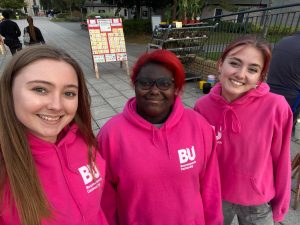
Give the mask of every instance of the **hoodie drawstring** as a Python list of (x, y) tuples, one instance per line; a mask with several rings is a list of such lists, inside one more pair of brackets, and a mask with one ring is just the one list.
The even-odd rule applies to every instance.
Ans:
[(169, 133), (165, 132), (167, 144), (167, 151), (169, 159), (171, 159), (170, 152), (170, 148), (169, 143), (168, 134)]
[(221, 124), (223, 124), (223, 131), (225, 131), (227, 126), (226, 125), (226, 120), (227, 114), (229, 111), (232, 112), (231, 129), (234, 133), (240, 133), (241, 129), (241, 125), (239, 120), (235, 112), (232, 108), (233, 107), (228, 107), (224, 110), (223, 114), (222, 119), (223, 120)]
[[(164, 148), (158, 144), (157, 143), (155, 135), (156, 136), (157, 136), (157, 132), (162, 132), (160, 131), (164, 132), (166, 143), (160, 143), (166, 146), (167, 150), (168, 158), (171, 159), (170, 148), (169, 142), (168, 133), (166, 130), (166, 127), (160, 129), (164, 129), (165, 130), (156, 131), (156, 128), (154, 127), (152, 127), (152, 142), (155, 147), (160, 150)], [(163, 141), (165, 139), (161, 137), (160, 137), (157, 138), (162, 138)]]

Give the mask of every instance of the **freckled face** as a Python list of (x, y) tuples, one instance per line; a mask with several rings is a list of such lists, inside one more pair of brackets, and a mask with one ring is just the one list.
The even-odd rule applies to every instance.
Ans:
[(249, 46), (239, 46), (231, 50), (226, 57), (224, 61), (220, 63), (219, 67), (220, 77), (220, 81), (222, 85), (222, 96), (229, 102), (231, 102), (247, 93), (251, 89), (255, 88), (260, 79), (264, 64), (264, 60), (262, 52), (256, 48)]
[(15, 112), (17, 117), (29, 132), (41, 139), (55, 144), (58, 135), (64, 127), (72, 121), (76, 113), (78, 105), (78, 80), (76, 72), (73, 67), (65, 62), (61, 61), (43, 59), (32, 63), (22, 69), (18, 74), (14, 80), (12, 90)]
[[(156, 124), (164, 122), (167, 118), (171, 110), (174, 103), (175, 97), (175, 85), (171, 84), (167, 90), (160, 90), (155, 84), (148, 90), (144, 90), (140, 88), (138, 82), (135, 85), (135, 90), (137, 105), (137, 110), (138, 114), (142, 116), (146, 120), (152, 123)], [(140, 71), (136, 79), (144, 79), (144, 78), (152, 80), (165, 79), (169, 80), (173, 80), (173, 73), (163, 66), (151, 63), (144, 66)]]

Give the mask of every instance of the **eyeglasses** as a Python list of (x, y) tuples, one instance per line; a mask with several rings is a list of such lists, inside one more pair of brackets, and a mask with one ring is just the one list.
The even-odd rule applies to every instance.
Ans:
[(174, 83), (174, 79), (170, 78), (162, 78), (155, 80), (154, 80), (147, 78), (138, 78), (135, 83), (139, 89), (140, 88), (142, 90), (150, 90), (153, 86), (155, 84), (157, 88), (163, 91), (165, 91), (172, 87), (172, 86)]

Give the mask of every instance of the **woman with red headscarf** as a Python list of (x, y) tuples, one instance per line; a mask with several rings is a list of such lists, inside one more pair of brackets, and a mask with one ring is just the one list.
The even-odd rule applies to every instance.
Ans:
[(173, 225), (221, 225), (223, 221), (221, 206), (221, 200), (218, 165), (215, 153), (216, 142), (213, 129), (202, 116), (190, 109), (185, 109), (180, 98), (185, 78), (183, 66), (174, 53), (164, 50), (158, 50), (140, 57), (134, 67), (131, 79), (135, 90), (135, 97), (129, 99), (122, 113), (115, 116), (105, 124), (100, 131), (98, 138), (101, 153), (107, 162), (107, 175), (101, 204), (110, 225), (164, 225), (168, 224)]

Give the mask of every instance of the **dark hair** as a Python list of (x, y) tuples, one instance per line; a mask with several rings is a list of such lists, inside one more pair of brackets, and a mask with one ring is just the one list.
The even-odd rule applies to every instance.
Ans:
[(27, 21), (29, 25), (29, 32), (28, 30), (31, 39), (35, 42), (37, 41), (36, 35), (33, 23), (33, 18), (30, 16), (28, 16), (27, 19)]
[(13, 97), (12, 92), (12, 88), (15, 77), (18, 76), (22, 69), (30, 64), (39, 60), (48, 59), (65, 62), (73, 67), (77, 75), (79, 88), (78, 97), (78, 106), (74, 121), (78, 125), (79, 130), (83, 137), (89, 148), (87, 157), (91, 166), (95, 159), (95, 153), (92, 147), (97, 147), (96, 139), (93, 133), (91, 125), (90, 98), (86, 85), (83, 72), (78, 63), (63, 50), (45, 45), (41, 46), (40, 45), (24, 49), (16, 54), (7, 65), (0, 79), (0, 173), (0, 200), (3, 200), (3, 190), (7, 180), (9, 184), (9, 190), (12, 195), (17, 207), (22, 225), (41, 224), (42, 218), (51, 218), (51, 208), (43, 192), (33, 160), (27, 138), (24, 125), (18, 119), (15, 113)]
[(272, 55), (271, 48), (270, 44), (264, 39), (260, 37), (252, 35), (246, 35), (238, 38), (229, 44), (225, 49), (221, 55), (217, 63), (217, 65), (218, 65), (223, 62), (230, 51), (235, 48), (241, 46), (246, 45), (254, 47), (259, 50), (260, 50), (263, 56), (264, 60), (264, 65), (261, 74), (260, 81), (264, 81), (268, 71)]
[(10, 17), (10, 11), (8, 10), (4, 10), (2, 13), (2, 14), (5, 19), (9, 19)]
[(153, 63), (161, 65), (165, 67), (172, 72), (175, 82), (176, 91), (180, 92), (182, 90), (185, 80), (185, 74), (184, 69), (182, 64), (175, 54), (167, 50), (157, 50), (150, 53), (146, 53), (140, 57), (133, 67), (133, 70), (131, 78), (133, 84), (134, 86), (137, 77), (142, 67), (143, 67), (150, 63)]

